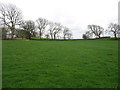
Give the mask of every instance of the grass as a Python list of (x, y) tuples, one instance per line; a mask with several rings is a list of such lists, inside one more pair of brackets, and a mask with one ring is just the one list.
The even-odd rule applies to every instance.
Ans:
[(118, 44), (117, 40), (89, 40), (67, 41), (40, 41), (32, 40), (26, 41), (28, 40), (3, 40), (3, 71), (3, 88), (116, 88), (118, 84), (117, 85), (118, 73)]

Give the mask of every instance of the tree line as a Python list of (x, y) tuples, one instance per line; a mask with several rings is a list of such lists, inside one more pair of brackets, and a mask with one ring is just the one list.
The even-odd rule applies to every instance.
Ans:
[[(4, 39), (8, 38), (8, 36), (13, 39), (14, 38), (24, 38), (29, 39), (34, 38), (38, 38), (43, 39), (41, 38), (54, 39), (71, 39), (72, 37), (72, 32), (68, 27), (64, 26), (59, 23), (50, 21), (44, 18), (39, 17), (36, 21), (28, 20), (27, 21), (23, 20), (22, 11), (14, 5), (12, 4), (0, 4), (0, 29), (2, 32), (2, 38)], [(103, 27), (102, 27), (98, 25), (88, 25), (88, 31), (85, 32), (85, 34), (83, 34), (83, 39), (89, 39), (93, 37), (93, 35), (97, 38), (101, 38), (101, 35), (105, 33), (113, 33), (113, 34), (116, 40), (118, 36), (119, 38), (120, 31), (120, 27), (119, 25), (114, 23), (110, 23), (106, 31)]]
[(22, 14), (21, 10), (14, 5), (12, 4), (1, 4), (0, 7), (0, 18), (1, 24), (0, 22), (2, 33), (2, 39), (7, 38), (8, 32), (9, 34), (9, 35), (12, 39), (16, 37), (23, 38), (31, 39), (32, 38), (37, 38), (35, 37), (42, 39), (44, 35), (44, 38), (59, 39), (61, 38), (66, 39), (70, 39), (72, 38), (72, 34), (71, 30), (67, 27), (62, 25), (61, 24), (56, 22), (52, 22), (44, 18), (39, 17), (36, 21), (28, 20), (27, 21), (23, 20)]
[(106, 30), (102, 27), (98, 25), (88, 25), (88, 29), (90, 29), (84, 33), (86, 34), (83, 34), (83, 38), (86, 39), (90, 39), (93, 35), (97, 38), (101, 38), (101, 35), (105, 33), (107, 33), (111, 34), (109, 33), (113, 34), (113, 35), (116, 40), (119, 36), (120, 38), (119, 34), (120, 36), (120, 25), (119, 25), (115, 23), (110, 23), (107, 29)]

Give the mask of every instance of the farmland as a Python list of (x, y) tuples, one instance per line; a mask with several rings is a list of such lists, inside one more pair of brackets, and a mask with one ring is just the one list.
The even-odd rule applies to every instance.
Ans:
[(3, 44), (2, 50), (3, 74), (3, 88), (113, 88), (117, 87), (118, 71), (118, 44), (117, 40), (87, 40), (65, 41), (49, 41), (45, 40), (41, 41), (33, 40), (3, 40), (2, 44)]

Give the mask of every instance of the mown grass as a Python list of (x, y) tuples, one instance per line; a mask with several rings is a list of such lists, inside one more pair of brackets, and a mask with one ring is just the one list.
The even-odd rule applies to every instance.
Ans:
[(118, 73), (118, 42), (115, 40), (89, 40), (67, 41), (50, 41), (20, 40), (3, 40), (3, 88), (116, 88), (118, 84), (117, 85)]

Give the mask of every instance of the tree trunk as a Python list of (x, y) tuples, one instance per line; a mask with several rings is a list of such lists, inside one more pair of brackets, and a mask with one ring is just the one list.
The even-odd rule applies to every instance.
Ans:
[(51, 32), (50, 35), (51, 39), (53, 39), (53, 36)]
[(99, 38), (100, 40), (100, 35), (98, 36)]
[(42, 35), (41, 31), (40, 30), (40, 40)]
[(65, 36), (67, 35), (64, 35), (64, 41), (66, 39)]
[(56, 39), (56, 34), (54, 34), (54, 39)]
[(114, 38), (117, 39), (117, 36), (115, 32), (114, 34)]
[(15, 26), (12, 21), (11, 33), (11, 38), (13, 39), (14, 38)]

